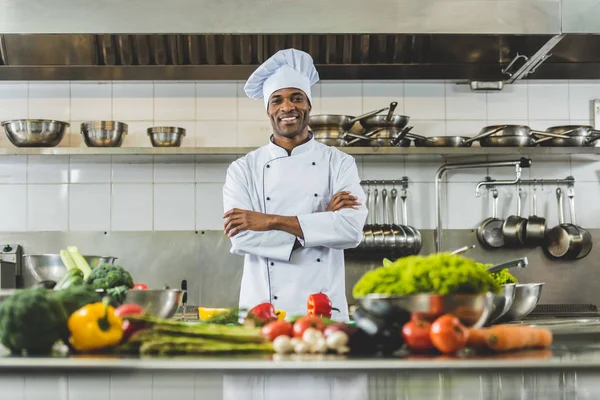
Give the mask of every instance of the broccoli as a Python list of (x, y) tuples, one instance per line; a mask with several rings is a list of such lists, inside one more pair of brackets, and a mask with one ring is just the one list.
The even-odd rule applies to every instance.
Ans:
[(122, 286), (129, 288), (133, 288), (133, 280), (131, 275), (121, 266), (109, 264), (102, 264), (92, 270), (92, 272), (86, 282), (91, 285), (94, 289), (105, 289), (105, 290)]
[(51, 353), (53, 345), (62, 338), (67, 324), (67, 316), (59, 302), (51, 296), (46, 288), (36, 288), (19, 290), (0, 303), (0, 342), (14, 354), (21, 355), (24, 351), (29, 355), (46, 355)]
[(50, 297), (58, 301), (63, 307), (67, 315), (69, 316), (74, 312), (85, 305), (101, 301), (101, 295), (94, 290), (90, 285), (82, 285), (80, 286), (71, 286), (65, 289), (50, 294)]

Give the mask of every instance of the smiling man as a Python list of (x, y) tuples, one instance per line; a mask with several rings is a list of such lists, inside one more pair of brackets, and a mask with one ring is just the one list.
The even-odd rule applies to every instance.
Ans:
[(231, 241), (231, 252), (245, 257), (240, 296), (240, 308), (249, 309), (261, 303), (270, 302), (278, 309), (283, 309), (290, 315), (305, 315), (308, 295), (321, 292), (327, 294), (338, 312), (333, 311), (332, 320), (348, 320), (348, 310), (345, 287), (344, 249), (356, 247), (362, 239), (362, 230), (367, 215), (363, 192), (354, 159), (338, 150), (315, 141), (308, 127), (312, 101), (310, 88), (320, 79), (309, 54), (295, 49), (288, 49), (277, 53), (262, 64), (250, 77), (245, 86), (246, 93), (250, 98), (263, 99), (273, 130), (269, 143), (237, 160), (229, 167), (223, 191), (225, 230)]

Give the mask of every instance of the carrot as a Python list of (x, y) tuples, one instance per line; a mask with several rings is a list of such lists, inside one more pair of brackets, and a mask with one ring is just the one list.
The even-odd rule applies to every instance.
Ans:
[(552, 342), (552, 333), (545, 329), (527, 326), (509, 325), (498, 325), (484, 331), (485, 341), (488, 347), (493, 350), (498, 352), (531, 348), (548, 348)]
[(486, 337), (487, 339), (486, 333), (487, 329), (469, 329), (469, 335), (467, 343), (467, 346), (477, 349), (485, 349), (488, 347), (486, 341)]

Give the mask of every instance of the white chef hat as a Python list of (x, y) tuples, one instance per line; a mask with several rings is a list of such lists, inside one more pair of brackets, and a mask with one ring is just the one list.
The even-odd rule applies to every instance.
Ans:
[(308, 53), (294, 49), (287, 49), (279, 51), (267, 60), (255, 70), (246, 83), (244, 89), (248, 97), (255, 99), (263, 98), (267, 110), (269, 98), (275, 91), (285, 88), (296, 88), (301, 90), (305, 93), (312, 105), (311, 86), (318, 82), (319, 76), (314, 66), (313, 59)]

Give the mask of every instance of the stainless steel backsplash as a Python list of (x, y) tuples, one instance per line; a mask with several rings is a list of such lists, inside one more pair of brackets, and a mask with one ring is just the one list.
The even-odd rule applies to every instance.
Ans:
[[(118, 256), (117, 263), (128, 269), (136, 282), (142, 282), (154, 287), (166, 285), (177, 289), (184, 278), (188, 281), (188, 302), (209, 307), (233, 307), (237, 305), (243, 262), (243, 258), (229, 253), (230, 241), (221, 231), (200, 232), (111, 232), (107, 233), (57, 232), (32, 232), (0, 233), (0, 242), (22, 244), (25, 254), (57, 253), (68, 245), (78, 246), (83, 255)], [(471, 258), (484, 262), (495, 263), (525, 256), (529, 257), (529, 267), (512, 272), (523, 282), (545, 282), (540, 303), (585, 303), (600, 304), (600, 248), (599, 244), (600, 230), (591, 230), (595, 245), (587, 258), (578, 261), (560, 262), (548, 260), (539, 248), (487, 251), (479, 247), (466, 254)], [(349, 303), (353, 302), (351, 291), (354, 284), (366, 271), (381, 265), (381, 259), (361, 260), (348, 255), (346, 259), (346, 284)], [(445, 230), (444, 235), (445, 248), (452, 249), (471, 244), (477, 244), (474, 230)], [(421, 254), (434, 252), (433, 230), (422, 230), (424, 244)]]

